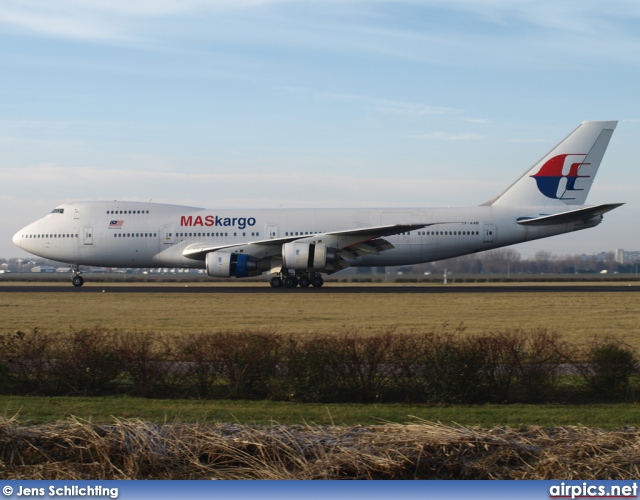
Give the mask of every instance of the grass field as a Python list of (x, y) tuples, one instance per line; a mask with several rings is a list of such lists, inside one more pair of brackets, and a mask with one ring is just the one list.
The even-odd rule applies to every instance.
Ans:
[(0, 332), (37, 329), (51, 331), (99, 327), (112, 329), (163, 332), (204, 332), (228, 330), (272, 330), (284, 333), (334, 332), (349, 329), (378, 332), (390, 328), (405, 332), (439, 328), (445, 323), (452, 326), (463, 325), (467, 332), (476, 334), (505, 329), (541, 327), (556, 331), (572, 342), (580, 342), (595, 336), (612, 335), (640, 349), (640, 302), (635, 294), (611, 292), (567, 293), (563, 292), (545, 293), (377, 294), (235, 294), (144, 294), (110, 293), (108, 284), (93, 284), (104, 289), (106, 293), (24, 293), (0, 294)]

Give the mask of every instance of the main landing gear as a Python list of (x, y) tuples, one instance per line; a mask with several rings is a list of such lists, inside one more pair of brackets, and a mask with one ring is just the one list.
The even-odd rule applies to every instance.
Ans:
[(78, 264), (74, 264), (69, 266), (73, 269), (73, 274), (71, 278), (71, 281), (74, 287), (81, 287), (84, 283), (84, 279), (81, 275), (81, 271), (79, 270), (79, 266)]
[(270, 284), (272, 288), (294, 288), (299, 286), (302, 288), (307, 288), (311, 286), (318, 288), (322, 287), (324, 283), (322, 276), (318, 273), (311, 273), (303, 275), (290, 275), (284, 270), (280, 275), (272, 278), (271, 277)]

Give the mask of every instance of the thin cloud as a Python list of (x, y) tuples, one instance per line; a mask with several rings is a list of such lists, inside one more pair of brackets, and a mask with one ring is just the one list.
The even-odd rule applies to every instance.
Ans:
[(483, 124), (487, 124), (491, 123), (491, 121), (487, 119), (477, 118), (462, 118), (462, 122), (463, 121), (467, 123)]
[[(612, 0), (606, 3), (595, 0), (398, 0), (367, 2), (360, 0), (336, 0), (297, 2), (290, 0), (157, 0), (89, 2), (78, 0), (4, 0), (0, 6), (0, 25), (6, 31), (103, 43), (127, 44), (145, 48), (162, 46), (167, 41), (166, 50), (179, 50), (181, 41), (203, 40), (258, 47), (295, 47), (300, 50), (315, 49), (342, 53), (353, 51), (395, 58), (435, 62), (444, 65), (476, 65), (480, 59), (483, 66), (523, 64), (544, 67), (555, 61), (582, 68), (586, 52), (590, 60), (617, 60), (637, 65), (640, 48), (631, 22), (640, 18), (640, 4), (635, 0)], [(397, 28), (409, 9), (426, 20), (422, 28)], [(184, 28), (192, 25), (199, 26), (204, 19), (211, 28), (207, 31)], [(390, 109), (399, 112), (416, 112), (399, 107), (390, 102)], [(442, 24), (430, 24), (428, 20), (435, 17), (446, 19)]]
[(428, 140), (455, 141), (473, 141), (480, 140), (486, 138), (483, 135), (475, 133), (453, 134), (442, 132), (432, 132), (423, 134), (410, 136), (412, 138)]
[[(34, 186), (33, 194), (43, 198), (50, 198), (50, 192), (60, 193), (61, 199), (77, 196), (78, 191), (89, 199), (121, 199), (125, 197), (132, 200), (165, 197), (168, 193), (170, 199), (174, 199), (173, 194), (189, 192), (192, 200), (204, 200), (206, 205), (211, 205), (211, 189), (216, 188), (228, 194), (225, 198), (217, 197), (214, 204), (219, 207), (222, 199), (238, 207), (238, 200), (251, 200), (264, 199), (264, 191), (299, 193), (299, 187), (309, 182), (306, 174), (250, 173), (191, 173), (81, 167), (63, 167), (51, 164), (17, 168), (0, 168), (0, 176), (5, 184), (19, 191), (26, 186)], [(437, 199), (445, 192), (465, 193), (459, 200), (467, 200), (472, 192), (482, 193), (479, 183), (490, 193), (499, 188), (500, 184), (476, 179), (418, 179), (409, 174), (405, 177), (366, 177), (346, 175), (334, 175), (316, 178), (313, 186), (319, 195), (316, 200), (305, 191), (296, 202), (305, 206), (325, 206), (325, 193), (332, 193), (334, 197), (342, 195), (344, 202), (351, 203), (355, 201), (353, 186), (358, 185), (359, 201), (370, 206), (381, 206), (380, 199), (399, 200), (415, 200), (414, 205), (426, 196)], [(448, 204), (457, 202), (448, 195), (440, 201)], [(476, 202), (481, 203), (485, 195), (480, 194)], [(433, 203), (417, 203), (425, 206)], [(44, 193), (35, 193), (40, 188)], [(279, 195), (276, 202), (282, 202)]]
[(362, 95), (325, 92), (307, 88), (297, 87), (283, 87), (282, 91), (300, 98), (336, 102), (347, 102), (361, 104), (369, 108), (385, 113), (404, 115), (422, 116), (429, 115), (452, 115), (461, 112), (457, 109), (439, 106), (432, 106), (421, 103), (402, 101), (383, 99)]

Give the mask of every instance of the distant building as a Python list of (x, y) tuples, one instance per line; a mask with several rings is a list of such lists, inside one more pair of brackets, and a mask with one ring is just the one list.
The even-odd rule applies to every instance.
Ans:
[(36, 273), (54, 273), (56, 272), (56, 268), (49, 266), (38, 266), (31, 268), (31, 272)]
[(634, 263), (640, 261), (640, 251), (626, 251), (622, 249), (616, 249), (615, 254), (615, 261), (621, 264), (625, 264)]

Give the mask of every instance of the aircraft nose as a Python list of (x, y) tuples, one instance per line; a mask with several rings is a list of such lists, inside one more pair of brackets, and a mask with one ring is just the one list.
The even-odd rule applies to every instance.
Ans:
[(21, 238), (22, 240), (21, 233), (22, 232), (19, 232), (14, 235), (12, 240), (15, 245), (21, 248), (22, 248), (21, 243)]

